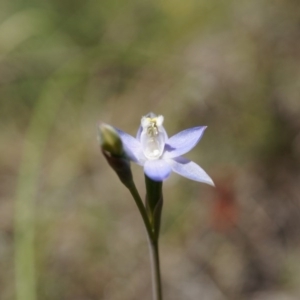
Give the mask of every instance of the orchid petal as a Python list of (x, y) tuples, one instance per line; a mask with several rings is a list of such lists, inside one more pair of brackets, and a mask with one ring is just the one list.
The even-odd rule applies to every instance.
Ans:
[(126, 133), (121, 130), (116, 128), (117, 131), (120, 136), (121, 139), (123, 144), (124, 150), (126, 154), (129, 158), (131, 160), (138, 164), (143, 165), (146, 159), (143, 153), (142, 148), (142, 147), (139, 141), (132, 136)]
[(165, 180), (169, 176), (171, 172), (171, 168), (169, 164), (165, 161), (163, 160), (149, 160), (145, 162), (144, 169), (145, 174), (150, 178), (155, 181), (161, 181)]
[(139, 142), (140, 140), (141, 134), (143, 130), (143, 127), (141, 126), (139, 126), (139, 128), (137, 132), (136, 138)]
[(166, 142), (165, 148), (165, 152), (163, 156), (163, 158), (172, 158), (180, 156), (186, 153), (192, 149), (198, 143), (207, 127), (205, 126), (200, 126), (184, 130), (173, 136)]
[(196, 181), (201, 182), (214, 186), (214, 184), (211, 178), (210, 177), (200, 166), (193, 162), (183, 157), (179, 157), (172, 159), (168, 160), (171, 166), (173, 171), (185, 177)]

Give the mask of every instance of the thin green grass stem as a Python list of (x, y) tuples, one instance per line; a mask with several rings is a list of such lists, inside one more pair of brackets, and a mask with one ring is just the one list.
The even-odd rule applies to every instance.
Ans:
[[(36, 290), (37, 290), (35, 259), (35, 226), (36, 216), (35, 211), (36, 207), (35, 203), (40, 173), (40, 168), (43, 155), (50, 130), (53, 125), (59, 107), (64, 98), (63, 91), (67, 90), (70, 86), (75, 84), (75, 82), (65, 82), (61, 83), (60, 76), (65, 76), (68, 71), (70, 71), (70, 66), (74, 66), (74, 59), (72, 63), (68, 62), (64, 65), (47, 80), (44, 88), (34, 110), (32, 117), (25, 139), (23, 150), (23, 154), (17, 184), (14, 211), (14, 235), (15, 233), (14, 248), (15, 276), (16, 294), (16, 300), (37, 300)], [(76, 62), (80, 61), (83, 58), (77, 57)]]

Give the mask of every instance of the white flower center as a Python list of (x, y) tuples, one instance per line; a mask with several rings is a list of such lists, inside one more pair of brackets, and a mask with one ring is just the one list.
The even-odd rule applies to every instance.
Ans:
[(140, 139), (142, 147), (144, 154), (147, 158), (151, 160), (158, 159), (162, 154), (164, 149), (165, 143), (165, 135), (163, 131), (163, 127), (162, 125), (164, 120), (163, 116), (152, 117), (152, 115), (148, 116), (142, 117), (141, 124), (143, 129), (141, 135), (141, 139)]

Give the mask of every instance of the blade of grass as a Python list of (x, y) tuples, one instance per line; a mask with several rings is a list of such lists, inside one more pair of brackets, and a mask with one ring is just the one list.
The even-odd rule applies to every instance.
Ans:
[(35, 198), (37, 193), (41, 162), (50, 130), (54, 123), (55, 117), (64, 98), (64, 92), (71, 86), (76, 84), (75, 80), (66, 82), (59, 76), (65, 76), (77, 63), (81, 61), (83, 57), (79, 56), (75, 61), (68, 62), (46, 81), (44, 88), (34, 110), (31, 121), (26, 134), (23, 149), (23, 155), (20, 168), (16, 192), (14, 217), (15, 243), (15, 268), (16, 300), (37, 300), (36, 289), (35, 246)]

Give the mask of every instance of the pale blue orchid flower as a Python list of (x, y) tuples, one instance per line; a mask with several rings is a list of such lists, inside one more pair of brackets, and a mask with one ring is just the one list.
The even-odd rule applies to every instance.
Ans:
[(141, 125), (137, 133), (136, 138), (118, 129), (117, 130), (121, 138), (125, 152), (130, 160), (144, 167), (144, 173), (150, 178), (155, 181), (162, 181), (168, 178), (172, 171), (181, 175), (189, 179), (215, 186), (209, 175), (197, 164), (181, 156), (194, 148), (201, 138), (207, 126), (193, 127), (180, 132), (170, 138), (169, 139), (163, 125), (163, 115), (156, 116), (153, 112), (141, 118)]

